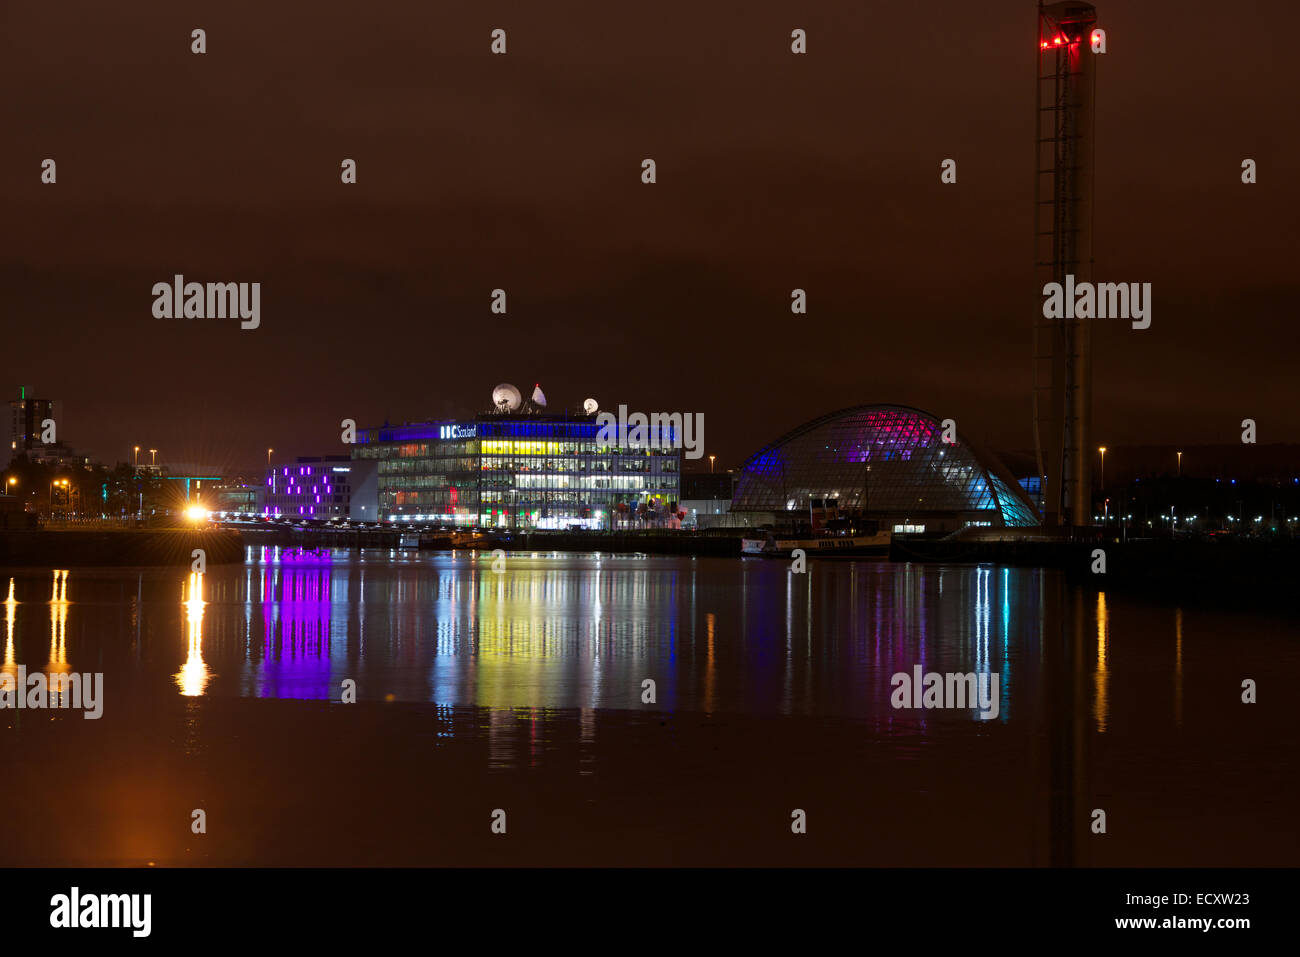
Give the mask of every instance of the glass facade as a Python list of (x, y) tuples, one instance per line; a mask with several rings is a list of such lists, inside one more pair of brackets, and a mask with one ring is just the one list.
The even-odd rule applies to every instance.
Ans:
[(662, 447), (652, 436), (649, 449), (599, 445), (596, 419), (541, 415), (508, 417), (486, 415), (472, 422), (388, 426), (358, 432), (353, 458), (378, 460), (379, 514), (386, 519), (496, 528), (596, 528), (664, 526), (672, 523), (679, 501), (681, 449)]
[(743, 468), (731, 510), (773, 512), (779, 522), (782, 513), (807, 512), (812, 501), (835, 501), (840, 511), (861, 513), (907, 524), (924, 524), (931, 530), (985, 524), (1000, 527), (1038, 525), (1036, 510), (1025, 492), (994, 458), (977, 454), (960, 438), (953, 444), (944, 443), (941, 420), (914, 408), (880, 405), (846, 409), (807, 423), (756, 453)]

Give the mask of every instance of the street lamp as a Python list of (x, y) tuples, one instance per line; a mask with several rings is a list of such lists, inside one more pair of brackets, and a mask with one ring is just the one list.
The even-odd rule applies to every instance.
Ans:
[(1099, 476), (1101, 489), (1104, 491), (1104, 458), (1107, 448), (1103, 446), (1098, 449), (1100, 456), (1100, 474)]
[(66, 488), (69, 483), (67, 479), (56, 479), (50, 482), (50, 518), (53, 519), (54, 513), (54, 497), (53, 493), (55, 487)]
[(1178, 477), (1181, 477), (1181, 463), (1182, 451), (1177, 451), (1177, 473)]
[(156, 466), (156, 449), (150, 449), (151, 459), (151, 466)]
[(714, 470), (714, 461), (717, 455), (709, 455), (710, 464), (710, 468), (711, 474)]
[(271, 461), (271, 456), (274, 450), (271, 448), (267, 448), (267, 464), (269, 470)]
[(134, 446), (134, 466), (138, 469), (138, 454), (140, 450), (140, 446)]

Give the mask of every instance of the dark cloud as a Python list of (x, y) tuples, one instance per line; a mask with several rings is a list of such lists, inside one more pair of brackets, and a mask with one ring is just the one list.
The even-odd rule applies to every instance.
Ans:
[[(0, 45), (6, 149), (0, 153), (0, 199), (7, 213), (0, 254), (5, 320), (0, 382), (64, 398), (68, 441), (110, 461), (139, 443), (216, 466), (257, 464), (269, 444), (292, 454), (335, 450), (341, 417), (370, 423), (477, 411), (497, 380), (541, 381), (554, 406), (582, 401), (705, 412), (709, 445), (727, 465), (806, 418), (859, 401), (901, 401), (955, 417), (972, 436), (1007, 448), (1028, 446), (1031, 318), (1038, 302), (1031, 269), (1033, 4), (830, 5), (809, 13), (790, 3), (522, 4), (323, 3), (284, 9), (248, 1), (188, 9), (151, 1), (123, 10), (76, 2), (8, 8)], [(1293, 400), (1297, 140), (1284, 4), (1098, 5), (1111, 44), (1098, 76), (1097, 277), (1155, 284), (1152, 329), (1101, 328), (1096, 338), (1096, 434), (1113, 443), (1221, 441), (1248, 414), (1273, 441), (1300, 440), (1300, 407)], [(263, 282), (263, 328), (152, 319), (150, 286), (178, 271), (193, 279)], [(509, 290), (509, 316), (491, 317), (487, 294), (497, 285)], [(810, 316), (796, 319), (787, 308), (792, 287), (808, 289)], [(1241, 186), (1238, 165), (1248, 155), (1260, 163), (1260, 184)], [(489, 31), (508, 29), (508, 56), (488, 55)], [(939, 185), (939, 161), (958, 159), (958, 186)], [(359, 160), (359, 185), (338, 183), (342, 158)], [(809, 55), (788, 53), (790, 29), (808, 30)], [(57, 158), (59, 185), (39, 185), (39, 162)], [(641, 158), (657, 159), (659, 184), (639, 184)], [(208, 55), (188, 52), (193, 27), (208, 30)]]

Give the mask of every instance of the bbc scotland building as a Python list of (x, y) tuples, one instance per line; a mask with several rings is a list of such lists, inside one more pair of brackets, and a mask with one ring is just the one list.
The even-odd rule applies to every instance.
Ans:
[(649, 435), (647, 441), (636, 446), (603, 443), (596, 414), (562, 414), (533, 411), (506, 411), (480, 414), (472, 420), (397, 425), (359, 430), (352, 453), (354, 460), (376, 460), (379, 514), (384, 520), (499, 529), (594, 529), (676, 527), (679, 523), (681, 449), (671, 433)]

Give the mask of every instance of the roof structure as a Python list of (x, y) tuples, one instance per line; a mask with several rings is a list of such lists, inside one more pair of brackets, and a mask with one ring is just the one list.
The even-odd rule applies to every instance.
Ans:
[(839, 508), (877, 514), (924, 516), (937, 513), (999, 527), (1026, 527), (1040, 524), (1034, 504), (993, 454), (977, 450), (956, 434), (956, 442), (945, 442), (942, 420), (924, 411), (899, 405), (862, 405), (833, 412), (797, 427), (754, 454), (743, 466), (731, 511), (791, 511), (807, 508), (811, 500), (838, 500)]

